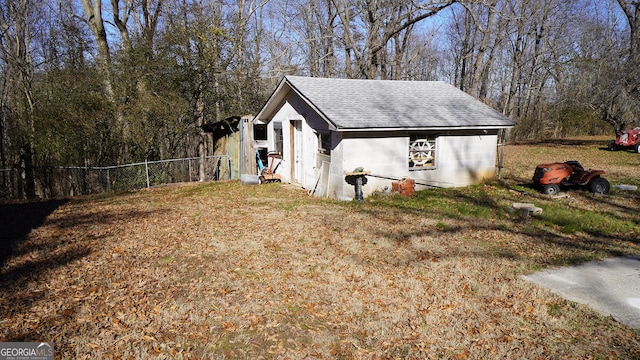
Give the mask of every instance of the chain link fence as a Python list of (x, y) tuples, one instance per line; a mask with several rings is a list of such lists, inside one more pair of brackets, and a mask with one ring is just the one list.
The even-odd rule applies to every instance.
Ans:
[[(33, 170), (36, 181), (36, 192), (39, 197), (44, 198), (66, 197), (80, 195), (134, 190), (162, 184), (199, 181), (201, 162), (203, 161), (205, 180), (226, 180), (231, 179), (231, 164), (228, 156), (209, 156), (202, 158), (187, 158), (153, 161), (148, 161), (115, 166), (99, 167), (37, 167)], [(24, 170), (16, 167), (11, 169), (0, 169), (0, 200), (7, 200), (24, 198), (25, 190), (25, 175)]]

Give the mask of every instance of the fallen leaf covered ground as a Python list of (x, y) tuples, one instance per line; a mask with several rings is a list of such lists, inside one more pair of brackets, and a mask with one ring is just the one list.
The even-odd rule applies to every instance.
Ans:
[(638, 193), (613, 195), (604, 201), (577, 193), (566, 207), (578, 212), (601, 211), (628, 228), (624, 232), (571, 230), (548, 219), (526, 220), (502, 210), (511, 202), (525, 200), (555, 206), (546, 196), (527, 195), (516, 186), (489, 184), (457, 190), (429, 190), (408, 199), (374, 197), (360, 204), (310, 198), (303, 190), (277, 184), (246, 186), (233, 182), (170, 185), (126, 194), (86, 197), (33, 204), (7, 204), (2, 206), (4, 220), (18, 240), (0, 271), (0, 341), (53, 341), (57, 358), (165, 359), (238, 358), (264, 359), (355, 358), (450, 358), (454, 359), (517, 358), (535, 359), (640, 358), (640, 333), (586, 307), (563, 300), (519, 277), (543, 267), (614, 255), (639, 253)]

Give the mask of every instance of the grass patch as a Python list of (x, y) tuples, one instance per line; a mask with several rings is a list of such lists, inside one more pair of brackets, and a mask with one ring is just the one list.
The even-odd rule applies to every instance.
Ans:
[(485, 185), (472, 186), (461, 188), (439, 189), (426, 190), (417, 192), (415, 196), (408, 198), (398, 196), (370, 199), (368, 201), (374, 203), (378, 206), (389, 208), (398, 208), (456, 219), (461, 219), (480, 218), (485, 219), (502, 216), (504, 210), (501, 205), (497, 200), (501, 194), (507, 194), (506, 189), (501, 189), (493, 185)]
[(581, 232), (596, 236), (614, 237), (619, 236), (625, 237), (629, 234), (640, 233), (640, 226), (637, 222), (630, 218), (622, 218), (610, 213), (598, 212), (586, 209), (581, 209), (565, 204), (556, 204), (552, 203), (545, 206), (545, 210), (540, 219), (547, 226), (560, 228), (563, 233), (570, 234), (574, 234)]

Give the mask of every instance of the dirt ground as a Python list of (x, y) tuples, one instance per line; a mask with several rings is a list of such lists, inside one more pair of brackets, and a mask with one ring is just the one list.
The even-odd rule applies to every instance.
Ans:
[[(370, 199), (361, 204), (337, 202), (307, 197), (306, 191), (278, 185), (243, 186), (236, 181), (159, 187), (127, 194), (55, 200), (34, 204), (7, 204), (0, 206), (6, 236), (17, 240), (0, 271), (0, 341), (53, 341), (57, 358), (174, 358), (271, 358), (290, 359), (323, 358), (449, 358), (453, 359), (518, 358), (540, 359), (640, 358), (640, 332), (519, 278), (547, 266), (582, 261), (611, 255), (639, 253), (638, 194), (600, 199), (575, 195), (567, 206), (585, 214), (593, 207), (630, 228), (625, 235), (598, 229), (569, 231), (566, 224), (550, 223), (550, 219), (525, 220), (502, 210), (510, 201), (531, 200), (553, 208), (551, 201), (538, 195), (525, 195), (517, 186), (489, 184), (459, 191), (427, 192), (406, 200)], [(510, 177), (517, 179), (515, 160), (508, 159)]]

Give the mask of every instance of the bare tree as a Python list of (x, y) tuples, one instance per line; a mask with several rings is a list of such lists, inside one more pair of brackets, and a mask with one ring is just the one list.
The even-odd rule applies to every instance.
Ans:
[(640, 52), (640, 11), (639, 2), (636, 0), (617, 0), (617, 2), (624, 13), (627, 19), (629, 27), (630, 34), (629, 39), (629, 53), (632, 58), (637, 57)]
[(323, 0), (324, 1), (301, 2), (287, 6), (287, 4), (282, 4), (282, 12), (286, 17), (287, 31), (290, 38), (290, 43), (295, 45), (304, 56), (304, 61), (310, 76), (334, 77), (337, 63), (335, 43), (337, 39), (335, 32), (337, 24), (337, 16), (335, 8), (331, 5), (331, 0)]
[(392, 41), (401, 39), (403, 32), (410, 32), (413, 26), (423, 20), (435, 15), (455, 3), (455, 0), (445, 1), (414, 1), (410, 2), (390, 0), (368, 0), (358, 1), (353, 4), (347, 0), (332, 0), (341, 24), (342, 35), (340, 39), (344, 47), (345, 59), (345, 72), (347, 77), (368, 78), (373, 79), (387, 76), (383, 72), (387, 65), (388, 61), (385, 49)]
[(624, 14), (627, 21), (627, 35), (628, 43), (625, 50), (610, 52), (604, 61), (598, 62), (599, 68), (598, 76), (593, 85), (593, 94), (592, 101), (594, 108), (598, 110), (603, 120), (609, 122), (617, 133), (634, 123), (638, 123), (638, 117), (640, 113), (640, 21), (640, 9), (637, 1), (623, 0), (617, 0), (618, 5)]
[[(624, 0), (617, 0), (617, 1), (625, 15), (629, 26), (629, 56), (627, 60), (626, 72), (628, 75), (624, 85), (624, 89), (634, 100), (637, 104), (636, 106), (640, 107), (640, 7), (638, 1)], [(636, 116), (640, 116), (640, 113), (636, 113)]]
[(456, 59), (455, 63), (456, 71), (455, 84), (461, 89), (483, 100), (487, 97), (489, 86), (489, 76), (496, 52), (499, 52), (506, 35), (505, 28), (506, 22), (502, 20), (502, 2), (498, 0), (488, 0), (480, 2), (462, 2), (465, 12), (454, 11), (449, 35), (454, 42), (455, 55)]
[(32, 53), (31, 40), (35, 35), (38, 20), (39, 2), (28, 0), (11, 0), (3, 2), (0, 6), (0, 61), (5, 65), (2, 74), (2, 92), (0, 102), (0, 120), (2, 132), (2, 163), (7, 162), (5, 151), (6, 147), (12, 148), (14, 154), (19, 153), (19, 160), (14, 158), (10, 160), (22, 170), (21, 193), (28, 198), (36, 198), (36, 191), (34, 169), (36, 157), (36, 150), (34, 142), (35, 126), (34, 118), (35, 108), (35, 100), (33, 88), (34, 75), (36, 66)]

